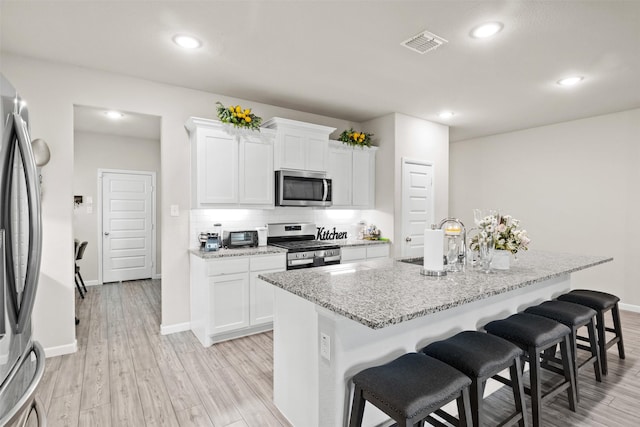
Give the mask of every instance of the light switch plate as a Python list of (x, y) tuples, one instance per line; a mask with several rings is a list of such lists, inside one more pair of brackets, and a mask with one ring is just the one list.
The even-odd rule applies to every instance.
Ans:
[(324, 333), (320, 333), (320, 353), (323, 358), (329, 361), (330, 361), (331, 347), (331, 341), (330, 336)]
[(179, 215), (179, 205), (175, 205), (175, 204), (170, 206), (170, 215), (174, 217), (180, 216)]

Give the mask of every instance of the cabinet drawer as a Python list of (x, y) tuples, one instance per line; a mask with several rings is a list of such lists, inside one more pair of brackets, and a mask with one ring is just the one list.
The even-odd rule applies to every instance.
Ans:
[(379, 244), (381, 245), (376, 245), (368, 246), (366, 249), (367, 253), (367, 257), (368, 259), (375, 258), (379, 258), (383, 257), (385, 258), (389, 256), (389, 245), (387, 244)]
[(245, 273), (249, 271), (249, 257), (235, 258), (229, 257), (231, 258), (225, 259), (212, 260), (208, 262), (208, 276), (213, 276), (229, 274), (241, 273)]
[(286, 254), (278, 254), (276, 255), (272, 255), (256, 256), (252, 257), (250, 263), (250, 267), (251, 271), (258, 271), (276, 269), (286, 270)]
[(367, 252), (365, 247), (351, 247), (349, 248), (342, 248), (341, 253), (341, 262), (343, 263), (351, 261), (360, 260), (364, 260), (367, 256)]

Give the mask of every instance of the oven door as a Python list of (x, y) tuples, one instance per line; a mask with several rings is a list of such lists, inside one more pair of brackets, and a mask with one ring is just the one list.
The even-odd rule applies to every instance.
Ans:
[(276, 171), (276, 206), (317, 206), (326, 207), (332, 205), (332, 184), (331, 179), (326, 177), (326, 174), (317, 172), (280, 170), (282, 171)]

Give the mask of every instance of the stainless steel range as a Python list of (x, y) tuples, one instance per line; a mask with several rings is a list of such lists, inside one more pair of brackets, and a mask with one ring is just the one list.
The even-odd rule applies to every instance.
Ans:
[(315, 224), (311, 223), (278, 223), (266, 225), (268, 226), (267, 244), (287, 249), (287, 270), (315, 267), (326, 265), (340, 264), (341, 256), (340, 246), (334, 243), (321, 241), (315, 239), (317, 229)]

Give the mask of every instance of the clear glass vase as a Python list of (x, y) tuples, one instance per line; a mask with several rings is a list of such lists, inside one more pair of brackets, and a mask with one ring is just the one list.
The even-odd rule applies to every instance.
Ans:
[(485, 273), (491, 273), (491, 262), (493, 258), (494, 252), (494, 243), (493, 234), (480, 231), (478, 238), (479, 260), (478, 262), (480, 270)]

